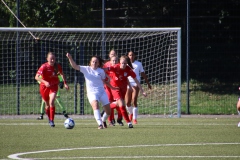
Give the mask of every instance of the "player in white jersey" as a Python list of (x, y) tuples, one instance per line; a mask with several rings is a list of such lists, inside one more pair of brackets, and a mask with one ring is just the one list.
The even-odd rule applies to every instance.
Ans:
[[(94, 116), (98, 124), (98, 129), (100, 129), (107, 128), (106, 121), (106, 120), (110, 114), (111, 111), (110, 108), (108, 97), (105, 91), (104, 87), (104, 83), (108, 85), (109, 85), (110, 89), (112, 87), (109, 83), (105, 81), (106, 78), (105, 71), (101, 68), (103, 64), (103, 60), (96, 56), (92, 56), (89, 66), (81, 66), (76, 64), (72, 57), (68, 52), (66, 55), (67, 56), (72, 67), (76, 70), (78, 70), (83, 73), (85, 78), (87, 91), (87, 95), (89, 102), (91, 105), (94, 112)], [(102, 120), (101, 118), (99, 106), (100, 101), (102, 105), (105, 112), (106, 112), (106, 116), (102, 117)]]
[[(132, 87), (132, 89), (128, 89), (125, 98), (125, 100), (129, 114), (129, 118), (132, 122), (133, 120), (133, 124), (137, 124), (138, 109), (137, 98), (138, 100), (139, 89), (137, 85), (133, 79), (132, 77), (128, 77), (129, 82)], [(132, 63), (133, 69), (139, 82), (140, 82), (141, 78), (141, 75), (145, 80), (145, 81), (147, 84), (149, 89), (151, 89), (151, 86), (145, 73), (141, 62), (140, 62), (135, 59), (136, 57), (136, 56), (131, 50), (128, 54), (128, 56)]]

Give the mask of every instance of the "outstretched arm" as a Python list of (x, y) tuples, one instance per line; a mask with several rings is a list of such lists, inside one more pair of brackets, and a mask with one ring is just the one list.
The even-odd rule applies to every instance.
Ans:
[(143, 72), (141, 72), (141, 76), (145, 79), (145, 81), (147, 84), (149, 89), (151, 89), (152, 88), (148, 80), (147, 75)]
[(69, 60), (70, 64), (72, 67), (73, 68), (76, 70), (80, 70), (80, 68), (75, 62), (72, 58), (72, 57), (68, 52), (66, 55)]

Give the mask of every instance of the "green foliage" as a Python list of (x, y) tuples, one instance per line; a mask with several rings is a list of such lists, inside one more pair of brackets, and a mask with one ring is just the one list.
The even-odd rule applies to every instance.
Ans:
[[(91, 19), (89, 14), (90, 12), (90, 4), (85, 2), (81, 2), (73, 0), (66, 1), (62, 0), (47, 0), (37, 1), (28, 0), (24, 1), (20, 1), (20, 19), (26, 27), (79, 27), (88, 26), (92, 24)], [(3, 26), (8, 26), (12, 27), (16, 26), (16, 20), (14, 16), (10, 12), (2, 3), (1, 6), (0, 13), (3, 13), (1, 17), (5, 22), (9, 18), (8, 24), (4, 24)], [(16, 13), (16, 2), (12, 1), (6, 0), (6, 3), (13, 12)]]

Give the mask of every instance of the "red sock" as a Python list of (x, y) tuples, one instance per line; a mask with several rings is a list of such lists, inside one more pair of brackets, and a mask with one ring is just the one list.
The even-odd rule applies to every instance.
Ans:
[(49, 119), (50, 117), (50, 111), (49, 107), (47, 108), (45, 108), (45, 112)]
[(50, 114), (49, 119), (52, 121), (54, 121), (55, 111), (55, 107), (53, 106), (54, 107), (50, 107)]
[(126, 110), (126, 106), (121, 106), (118, 108), (120, 108), (122, 115), (127, 123), (129, 123), (130, 122), (127, 111)]
[(117, 106), (116, 102), (112, 102), (111, 104), (110, 102), (110, 108), (113, 109), (117, 108)]
[(116, 119), (122, 119), (122, 114), (120, 108), (121, 107), (116, 107), (117, 112), (118, 114), (118, 118)]
[(108, 121), (111, 122), (114, 118), (114, 110), (115, 109), (111, 108), (111, 113), (109, 117), (108, 116)]

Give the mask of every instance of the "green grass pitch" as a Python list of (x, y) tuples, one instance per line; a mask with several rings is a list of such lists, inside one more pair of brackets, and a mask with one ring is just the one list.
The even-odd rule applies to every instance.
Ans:
[(50, 128), (46, 119), (42, 120), (35, 120), (36, 117), (26, 118), (14, 118), (14, 116), (6, 118), (0, 118), (0, 142), (1, 146), (0, 153), (0, 159), (9, 159), (13, 158), (26, 159), (100, 159), (112, 159), (116, 160), (129, 159), (136, 159), (140, 160), (147, 159), (166, 159), (170, 160), (181, 159), (186, 159), (190, 160), (197, 159), (211, 160), (216, 159), (226, 160), (235, 159), (240, 159), (240, 141), (239, 136), (240, 130), (237, 126), (240, 117), (236, 116), (214, 116), (204, 117), (184, 116), (181, 118), (168, 118), (140, 116), (138, 120), (139, 124), (135, 125), (133, 129), (129, 129), (125, 122), (125, 126), (116, 126), (101, 130), (97, 130), (97, 124), (92, 116), (85, 117), (76, 115), (71, 115), (75, 121), (76, 125), (74, 129), (70, 130), (65, 129), (63, 125), (64, 120), (63, 116), (58, 115), (55, 120), (56, 128)]

